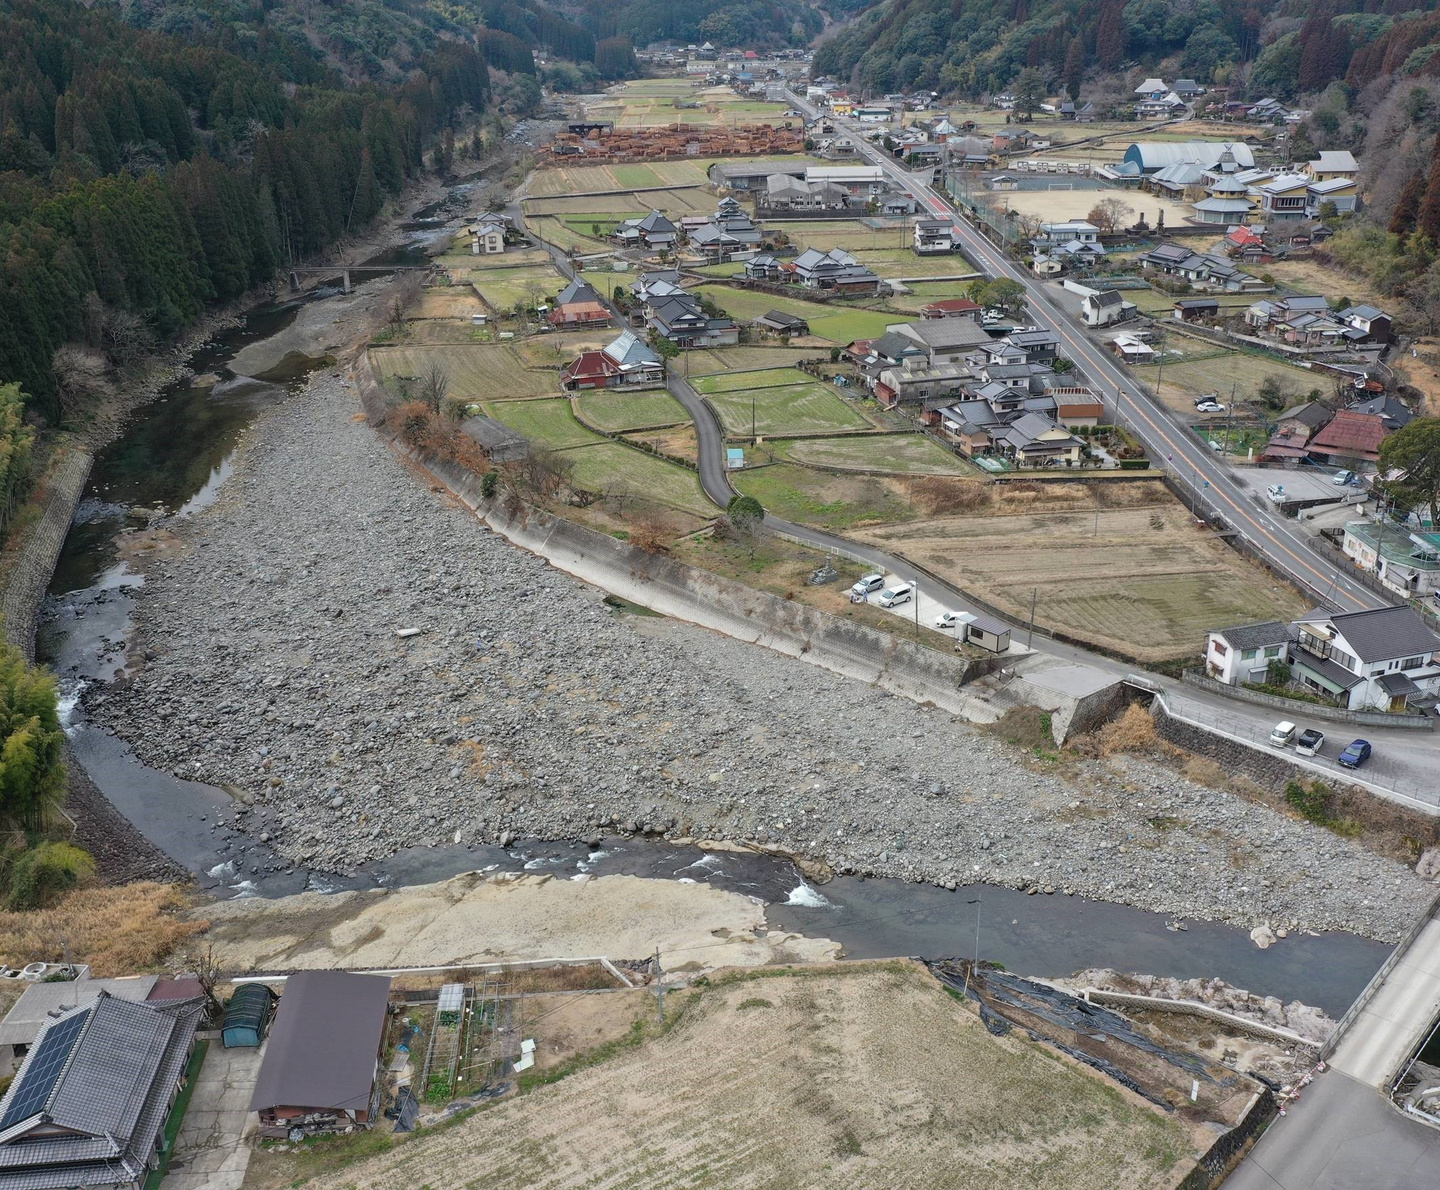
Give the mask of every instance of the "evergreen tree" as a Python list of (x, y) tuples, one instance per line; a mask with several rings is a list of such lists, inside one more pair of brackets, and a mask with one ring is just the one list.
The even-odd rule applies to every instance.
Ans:
[(1079, 35), (1071, 38), (1066, 50), (1063, 72), (1063, 78), (1066, 91), (1072, 101), (1079, 100), (1085, 69), (1085, 55), (1083, 43)]

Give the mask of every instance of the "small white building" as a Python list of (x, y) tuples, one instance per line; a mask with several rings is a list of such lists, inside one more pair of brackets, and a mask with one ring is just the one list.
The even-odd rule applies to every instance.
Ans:
[(1120, 292), (1116, 290), (1092, 291), (1082, 298), (1081, 309), (1082, 320), (1086, 326), (1101, 327), (1115, 324), (1133, 315), (1136, 309), (1135, 304), (1126, 302)]

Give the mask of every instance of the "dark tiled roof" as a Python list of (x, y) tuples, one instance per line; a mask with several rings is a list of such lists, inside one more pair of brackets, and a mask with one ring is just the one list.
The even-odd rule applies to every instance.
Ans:
[(1440, 640), (1410, 607), (1391, 607), (1359, 612), (1334, 615), (1328, 618), (1362, 662), (1368, 663), (1419, 654), (1428, 654), (1440, 648)]
[(1363, 679), (1330, 659), (1320, 657), (1301, 649), (1295, 651), (1291, 664), (1299, 665), (1343, 690), (1348, 690), (1361, 683)]
[(1286, 643), (1294, 637), (1294, 631), (1288, 623), (1277, 621), (1268, 621), (1229, 628), (1217, 633), (1233, 648), (1244, 650), (1260, 648)]
[(1392, 696), (1407, 696), (1419, 693), (1420, 689), (1412, 679), (1402, 673), (1397, 672), (1383, 675), (1378, 678), (1378, 683), (1384, 691)]

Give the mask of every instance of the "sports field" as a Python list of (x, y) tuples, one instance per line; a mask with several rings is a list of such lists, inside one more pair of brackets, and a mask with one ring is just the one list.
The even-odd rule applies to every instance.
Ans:
[(1299, 595), (1238, 555), (1206, 529), (1197, 528), (1185, 507), (1169, 499), (1148, 507), (1105, 509), (1096, 534), (1094, 514), (1082, 510), (1005, 516), (979, 515), (950, 516), (867, 530), (860, 537), (915, 559), (964, 591), (971, 591), (1017, 617), (1028, 616), (1032, 591), (1038, 590), (1037, 623), (1060, 628), (1084, 641), (1145, 662), (1194, 657), (1215, 625), (1292, 619), (1308, 606)]
[(768, 445), (783, 457), (802, 464), (844, 470), (912, 475), (981, 475), (980, 470), (922, 434), (904, 433), (871, 436), (772, 441)]
[(559, 376), (555, 370), (530, 370), (513, 346), (506, 344), (452, 344), (437, 346), (371, 347), (370, 354), (381, 376), (387, 380), (406, 378), (416, 379), (427, 374), (432, 362), (438, 362), (448, 377), (450, 395), (470, 401), (489, 400), (499, 393), (516, 397), (541, 396), (559, 391)]
[(678, 401), (663, 390), (629, 393), (598, 389), (584, 392), (573, 398), (580, 418), (588, 424), (605, 431), (619, 432), (640, 430), (689, 422), (688, 415)]
[[(723, 1187), (732, 1190), (841, 1186), (856, 1190), (1034, 1190), (1163, 1190), (1177, 1185), (1193, 1165), (1192, 1126), (1015, 1030), (997, 1037), (915, 965), (898, 963), (787, 970), (778, 967), (665, 996), (666, 1029), (657, 1025), (652, 1005), (621, 1043), (610, 1038), (562, 1079), (534, 1080), (519, 1097), (497, 1100), (444, 1128), (423, 1129), (402, 1140), (367, 1133), (361, 1161), (304, 1180), (312, 1190), (380, 1190), (426, 1186), (433, 1190), (550, 1190)], [(536, 1042), (543, 1053), (550, 1025), (543, 1014), (536, 1018)], [(287, 1181), (306, 1168), (299, 1154)]]
[(738, 321), (751, 321), (774, 309), (806, 318), (813, 335), (828, 339), (837, 344), (844, 344), (859, 338), (877, 337), (883, 334), (887, 325), (902, 320), (893, 313), (829, 303), (809, 302), (758, 292), (750, 292), (719, 285), (701, 285), (694, 292), (706, 294)]

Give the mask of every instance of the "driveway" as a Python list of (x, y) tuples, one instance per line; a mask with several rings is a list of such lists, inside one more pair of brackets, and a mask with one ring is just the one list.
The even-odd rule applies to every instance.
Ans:
[(249, 1103), (260, 1066), (264, 1047), (226, 1049), (217, 1037), (211, 1043), (177, 1139), (170, 1169), (161, 1184), (161, 1190), (239, 1190), (244, 1178), (252, 1149), (244, 1134), (249, 1116)]

